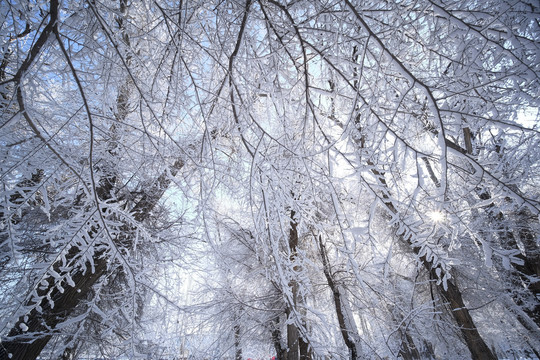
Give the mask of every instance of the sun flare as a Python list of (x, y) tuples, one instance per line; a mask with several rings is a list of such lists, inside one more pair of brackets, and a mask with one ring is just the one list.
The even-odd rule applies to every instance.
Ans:
[(441, 222), (445, 220), (445, 216), (443, 212), (436, 210), (428, 213), (429, 218), (434, 222), (437, 223)]

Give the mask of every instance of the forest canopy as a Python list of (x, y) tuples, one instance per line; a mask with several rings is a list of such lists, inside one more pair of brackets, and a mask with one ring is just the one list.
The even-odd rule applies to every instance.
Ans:
[(475, 0), (140, 0), (7, 0), (0, 2), (0, 359), (238, 359), (275, 357), (279, 360), (336, 359), (475, 359), (540, 358), (540, 8), (537, 1)]

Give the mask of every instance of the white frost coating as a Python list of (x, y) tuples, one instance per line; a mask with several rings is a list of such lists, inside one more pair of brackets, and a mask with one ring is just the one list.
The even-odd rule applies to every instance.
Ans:
[(446, 18), (447, 16), (446, 12), (443, 10), (438, 6), (434, 4), (433, 9), (434, 14), (435, 16), (442, 17)]
[(451, 277), (449, 273), (445, 272), (445, 273), (442, 280), (443, 289), (446, 291), (448, 290), (448, 286), (447, 282), (450, 277)]
[(388, 277), (389, 269), (389, 265), (392, 258), (393, 252), (393, 244), (391, 244), (387, 254), (384, 266), (384, 278), (387, 279)]
[(486, 267), (491, 268), (492, 266), (492, 256), (493, 252), (491, 247), (488, 243), (487, 241), (482, 240), (482, 245), (485, 257), (485, 263)]
[(102, 319), (106, 319), (107, 317), (106, 315), (97, 305), (93, 304), (92, 309), (92, 311), (102, 318)]
[(53, 308), (54, 310), (54, 302), (51, 297), (49, 292), (46, 296), (47, 299), (52, 310)]
[(360, 341), (358, 334), (358, 328), (353, 316), (353, 313), (349, 305), (349, 302), (346, 296), (346, 293), (343, 288), (339, 285), (339, 292), (341, 296), (341, 309), (344, 316), (344, 321), (347, 332), (349, 334), (349, 338), (356, 346), (358, 351), (360, 352), (362, 351)]
[(55, 269), (50, 269), (49, 272), (55, 280), (57, 280), (61, 279), (61, 275), (54, 270)]
[(440, 160), (441, 164), (440, 191), (441, 201), (445, 202), (444, 201), (444, 197), (447, 189), (447, 150), (446, 141), (443, 124), (435, 104), (430, 103), (430, 107), (433, 107), (433, 111), (440, 123), (441, 129), (438, 135), (438, 145), (441, 150)]
[(43, 211), (50, 221), (51, 218), (50, 213), (51, 206), (50, 205), (46, 186), (44, 186), (41, 188), (42, 194), (42, 198), (44, 205), (40, 207), (42, 211)]
[(367, 227), (352, 227), (348, 230), (354, 235), (358, 235), (359, 236), (367, 234)]
[(72, 279), (70, 274), (68, 273), (65, 278), (67, 283), (72, 287), (75, 287), (76, 285)]
[(29, 331), (28, 330), (29, 328), (28, 327), (25, 323), (21, 323), (19, 326), (23, 332)]
[(505, 256), (503, 256), (502, 259), (503, 266), (506, 270), (510, 270), (510, 261), (509, 257)]
[(87, 315), (88, 317), (88, 313), (84, 313), (78, 316), (67, 320), (57, 325), (56, 329), (62, 329), (74, 324), (81, 322)]

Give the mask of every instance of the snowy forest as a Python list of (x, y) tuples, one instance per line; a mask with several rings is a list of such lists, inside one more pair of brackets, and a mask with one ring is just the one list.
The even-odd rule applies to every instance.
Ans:
[(381, 359), (540, 359), (540, 4), (535, 0), (0, 0), (0, 359), (175, 359), (286, 360)]

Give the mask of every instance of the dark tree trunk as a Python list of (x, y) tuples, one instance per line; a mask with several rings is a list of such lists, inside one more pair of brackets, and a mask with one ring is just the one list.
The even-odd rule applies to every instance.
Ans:
[[(458, 288), (452, 281), (448, 280), (446, 289), (443, 284), (439, 284), (439, 288), (441, 292), (450, 303), (452, 313), (462, 333), (473, 359), (489, 360), (496, 359), (495, 357), (478, 332), (468, 310), (465, 306), (463, 302), (461, 293)], [(371, 171), (378, 181), (380, 186), (386, 190), (382, 193), (381, 198), (388, 212), (396, 216), (398, 212), (391, 201), (388, 192), (389, 190), (383, 173), (377, 170), (375, 165), (371, 160), (367, 160), (367, 164), (372, 167)], [(346, 4), (351, 10), (362, 26), (379, 44), (384, 51), (386, 51), (384, 45), (371, 30), (360, 14), (350, 2), (346, 0)], [(437, 267), (423, 256), (420, 260), (423, 264), (432, 274), (436, 274)], [(420, 248), (415, 247), (411, 242), (409, 238), (404, 237), (403, 234), (397, 234), (400, 240), (406, 244), (418, 255)], [(466, 155), (467, 150), (460, 147), (447, 139), (445, 139), (445, 145)], [(360, 149), (364, 148), (364, 138), (361, 136), (355, 141)], [(353, 63), (357, 61), (356, 47), (354, 48), (352, 57)], [(425, 129), (433, 133), (438, 134), (437, 130), (432, 127)], [(389, 50), (388, 54), (394, 58), (399, 65), (399, 62)], [(359, 131), (361, 130), (358, 120), (355, 125)], [(444, 270), (439, 268), (441, 272), (440, 277), (444, 276)], [(358, 71), (355, 67), (353, 72)], [(357, 88), (357, 84), (353, 85)]]
[(309, 343), (303, 339), (304, 338), (300, 336), (299, 339), (299, 348), (300, 360), (310, 360), (312, 359), (311, 352), (309, 347)]
[(360, 337), (354, 333), (357, 329), (349, 329), (346, 323), (343, 307), (343, 300), (339, 289), (336, 283), (335, 283), (333, 275), (331, 271), (328, 257), (326, 249), (322, 241), (322, 237), (320, 234), (318, 238), (320, 255), (323, 263), (323, 270), (329, 286), (332, 292), (337, 317), (343, 341), (349, 350), (351, 360), (357, 360), (359, 355), (358, 345), (354, 339)]
[[(23, 306), (31, 309), (20, 317), (0, 344), (0, 360), (9, 359), (22, 359), (27, 360), (36, 359), (54, 334), (58, 325), (67, 320), (81, 301), (87, 297), (93, 286), (109, 269), (109, 260), (105, 251), (97, 251), (93, 256), (91, 261), (83, 260), (83, 249), (74, 246), (69, 249), (64, 262), (57, 261), (50, 266), (61, 279), (56, 281), (50, 279), (50, 284), (36, 286), (34, 295), (28, 297)], [(57, 28), (57, 21), (59, 4), (58, 0), (50, 0), (49, 19), (47, 24), (39, 35), (13, 78), (19, 111), (37, 137), (47, 144), (48, 140), (43, 137), (26, 110), (22, 88), (22, 82), (26, 73), (39, 55), (52, 34), (56, 35), (60, 47), (63, 47)], [(170, 176), (175, 176), (184, 164), (182, 160), (177, 160), (168, 170), (163, 172), (145, 192), (140, 200), (129, 211), (136, 222), (144, 222), (148, 217), (170, 184)], [(103, 161), (90, 170), (104, 174), (96, 183), (97, 207), (110, 202), (117, 182), (113, 164)], [(117, 100), (117, 121), (121, 124), (127, 115), (129, 96), (129, 80), (126, 85), (120, 88)], [(130, 224), (126, 224), (121, 234), (111, 240), (118, 246), (129, 246), (132, 240), (133, 228)], [(103, 229), (101, 223), (96, 221), (85, 236), (90, 242), (102, 236)], [(129, 39), (123, 25), (123, 20), (121, 16), (117, 20), (124, 43), (129, 46)], [(112, 140), (109, 146), (109, 154), (115, 157), (116, 143)], [(120, 13), (125, 14), (127, 1), (120, 0)], [(3, 77), (6, 65), (3, 61), (0, 70)], [(74, 207), (78, 206), (77, 202), (85, 195), (81, 195), (75, 200)], [(114, 135), (115, 129), (113, 124), (110, 132)], [(66, 282), (69, 277), (73, 286)], [(32, 175), (32, 181), (37, 181)], [(41, 177), (43, 173), (35, 175)], [(126, 61), (129, 63), (129, 54)]]
[[(452, 315), (458, 325), (462, 335), (468, 348), (471, 353), (471, 358), (477, 360), (493, 360), (497, 359), (478, 332), (469, 311), (465, 305), (459, 287), (450, 280), (446, 280), (446, 288), (442, 282), (438, 286), (439, 291), (449, 303)], [(426, 261), (423, 256), (421, 259), (424, 265), (430, 272), (431, 279), (437, 279), (436, 268), (432, 268), (431, 262)], [(414, 250), (417, 252), (418, 248)]]
[[(67, 319), (73, 310), (88, 293), (97, 280), (104, 274), (107, 268), (107, 260), (97, 254), (94, 258), (94, 272), (90, 274), (91, 265), (87, 264), (86, 274), (79, 270), (71, 278), (76, 285), (72, 287), (63, 281), (59, 284), (64, 288), (62, 293), (56, 284), (38, 291), (38, 296), (43, 297), (39, 303), (41, 312), (34, 306), (30, 312), (20, 317), (9, 333), (7, 338), (2, 340), (0, 347), (0, 360), (27, 360), (36, 359), (52, 337), (54, 329), (59, 324)], [(71, 248), (69, 256), (75, 257), (79, 249)], [(55, 303), (53, 308), (45, 296), (49, 291), (51, 300)], [(55, 264), (54, 269), (61, 275), (60, 264)], [(26, 305), (37, 305), (30, 303)]]
[(241, 344), (240, 343), (241, 336), (240, 331), (240, 327), (237, 323), (234, 326), (234, 335), (235, 355), (235, 360), (243, 360)]
[(413, 340), (409, 333), (405, 331), (406, 332), (402, 332), (402, 340), (401, 344), (402, 344), (399, 354), (404, 360), (418, 360), (422, 359), (422, 358), (416, 346), (415, 345)]
[[(296, 325), (294, 324), (287, 324), (287, 345), (288, 349), (287, 356), (287, 360), (298, 360), (300, 356), (300, 334)], [(296, 259), (299, 240), (297, 227), (297, 223), (295, 219), (295, 214), (294, 210), (291, 210), (290, 219), (289, 239), (290, 260), (293, 261)], [(287, 304), (287, 312), (286, 310), (287, 317), (290, 317), (292, 311), (296, 310), (296, 307), (298, 299), (298, 283), (294, 278), (289, 284), (292, 295), (292, 304)], [(298, 267), (294, 267), (293, 271), (299, 271)]]
[[(287, 324), (287, 360), (299, 360), (299, 345), (298, 343), (299, 335), (297, 327), (293, 324)], [(289, 317), (291, 311), (287, 311), (287, 316)]]
[[(439, 283), (438, 288), (440, 292), (446, 299), (449, 303), (452, 314), (462, 334), (466, 344), (471, 354), (472, 359), (477, 360), (493, 360), (497, 359), (480, 335), (468, 310), (463, 302), (462, 295), (458, 287), (452, 281), (448, 279), (446, 285), (442, 282)], [(434, 279), (443, 278), (445, 273), (444, 269), (436, 266), (424, 256), (419, 258), (424, 266), (430, 273)], [(386, 193), (383, 193), (382, 198), (387, 210), (394, 215), (399, 214)], [(405, 243), (418, 255), (421, 249), (413, 244), (409, 238), (405, 238), (402, 234), (397, 234), (400, 240)], [(377, 178), (380, 185), (387, 189), (384, 174), (373, 168), (371, 171)], [(375, 166), (372, 162), (368, 160), (369, 166)], [(437, 269), (441, 270), (439, 276), (437, 276)]]
[[(29, 360), (36, 359), (51, 338), (57, 325), (67, 320), (77, 306), (87, 295), (93, 286), (108, 270), (108, 260), (103, 252), (96, 252), (93, 257), (93, 264), (86, 263), (86, 270), (81, 270), (81, 265), (76, 269), (64, 268), (59, 261), (52, 266), (54, 270), (63, 280), (59, 283), (52, 281), (48, 286), (37, 289), (37, 299), (41, 299), (37, 305), (31, 298), (25, 305), (31, 307), (31, 311), (20, 317), (0, 346), (0, 360)], [(136, 221), (142, 222), (148, 217), (171, 182), (166, 170), (147, 190), (144, 196), (134, 207), (131, 212)], [(101, 188), (96, 189), (99, 198), (104, 201), (110, 198), (113, 182), (109, 181), (104, 181)], [(80, 249), (74, 246), (69, 251), (66, 257), (66, 264), (75, 264), (82, 255)], [(130, 232), (131, 228), (127, 226), (124, 236), (113, 240), (118, 243), (124, 245), (130, 241)], [(170, 169), (170, 174), (174, 177), (183, 166), (183, 161), (179, 160)], [(101, 229), (95, 227), (92, 233), (87, 234), (90, 240), (99, 235)], [(65, 278), (70, 276), (75, 286), (70, 286)], [(47, 293), (55, 305), (52, 306), (47, 298)]]
[(277, 316), (274, 320), (274, 327), (272, 330), (272, 339), (275, 351), (276, 351), (276, 360), (287, 360), (287, 349), (286, 349), (282, 347), (281, 338), (282, 336), (280, 328), (279, 320), (279, 316)]
[[(517, 236), (523, 245), (523, 251), (515, 257), (521, 260), (522, 264), (511, 263), (516, 273), (522, 284), (514, 284), (520, 289), (523, 283), (531, 295), (531, 299), (535, 302), (532, 306), (526, 307), (523, 310), (536, 325), (538, 328), (533, 330), (537, 332), (540, 328), (540, 280), (540, 247), (536, 241), (537, 235), (530, 224), (539, 221), (525, 208), (519, 211), (516, 215), (518, 219), (518, 230), (515, 232), (504, 228), (505, 216), (501, 211), (496, 210), (494, 204), (491, 204), (486, 207), (490, 222), (494, 228), (498, 230), (502, 246), (510, 250), (520, 250), (515, 236)], [(463, 131), (466, 148), (461, 147), (456, 143), (448, 139), (445, 139), (446, 146), (463, 154), (473, 155), (473, 150), (472, 143), (473, 137), (469, 128), (464, 128)], [(491, 194), (485, 189), (478, 189), (477, 196), (483, 201), (492, 199)], [(522, 306), (522, 301), (516, 294), (512, 294), (512, 298), (518, 306)], [(518, 316), (518, 320), (525, 328), (529, 329), (530, 327), (524, 319)], [(425, 129), (437, 136), (439, 135), (438, 129), (431, 127)], [(501, 146), (497, 146), (495, 151), (500, 154), (501, 150)]]

